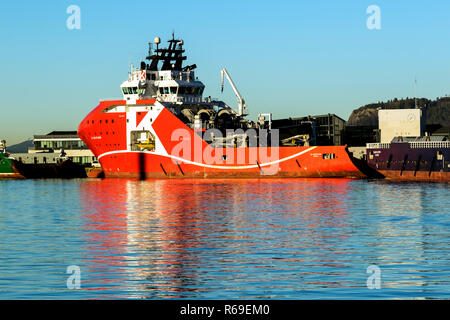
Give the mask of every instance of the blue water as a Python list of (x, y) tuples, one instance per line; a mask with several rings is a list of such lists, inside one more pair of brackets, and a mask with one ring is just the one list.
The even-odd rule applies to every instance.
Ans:
[[(161, 180), (150, 181), (85, 179), (81, 180), (44, 180), (0, 181), (0, 299), (99, 299), (122, 298), (255, 299), (397, 299), (450, 298), (450, 185), (434, 183), (394, 183), (382, 181), (323, 179), (245, 180)], [(66, 267), (76, 265), (80, 271), (80, 289), (68, 289)], [(369, 289), (367, 267), (376, 265), (380, 271), (380, 289)]]

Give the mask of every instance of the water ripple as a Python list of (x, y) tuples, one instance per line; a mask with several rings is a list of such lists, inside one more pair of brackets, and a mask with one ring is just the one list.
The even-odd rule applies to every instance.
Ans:
[[(156, 180), (145, 181), (123, 180), (47, 180), (1, 181), (2, 207), (0, 217), (0, 299), (38, 299), (179, 298), (204, 299), (343, 299), (450, 298), (450, 219), (448, 213), (450, 194), (448, 184), (425, 184), (333, 179), (277, 179), (273, 180)], [(369, 290), (366, 286), (368, 265), (378, 265), (381, 270), (381, 290)], [(66, 269), (71, 264), (81, 268), (81, 290), (68, 290)]]

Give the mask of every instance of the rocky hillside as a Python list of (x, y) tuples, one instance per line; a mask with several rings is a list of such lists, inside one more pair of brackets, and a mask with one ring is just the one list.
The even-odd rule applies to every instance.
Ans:
[[(378, 117), (377, 110), (378, 108), (387, 109), (400, 109), (415, 108), (415, 101), (412, 97), (400, 100), (396, 99), (386, 102), (381, 102), (364, 106), (353, 111), (348, 120), (347, 126), (378, 126)], [(427, 124), (439, 124), (445, 127), (450, 127), (450, 97), (446, 97), (435, 100), (430, 100), (423, 98), (417, 100), (418, 106), (427, 106)]]

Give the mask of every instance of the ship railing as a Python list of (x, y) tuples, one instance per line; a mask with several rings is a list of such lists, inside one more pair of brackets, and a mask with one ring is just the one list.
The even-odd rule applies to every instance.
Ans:
[(410, 147), (413, 148), (417, 149), (420, 148), (450, 148), (450, 141), (420, 141), (416, 142), (410, 142)]
[(189, 96), (180, 96), (176, 97), (175, 101), (179, 103), (200, 103), (201, 101), (201, 97), (199, 96), (191, 96), (187, 95)]
[(172, 80), (176, 80), (185, 81), (189, 82), (194, 80), (194, 73), (191, 71), (172, 71), (168, 72), (160, 72), (159, 79), (156, 79), (160, 81)]
[(390, 143), (367, 143), (366, 145), (367, 149), (388, 149), (390, 147)]
[[(416, 149), (425, 148), (450, 148), (450, 141), (417, 141), (413, 142), (408, 142), (411, 149), (412, 148)], [(367, 143), (366, 145), (367, 149), (387, 149), (390, 147), (390, 143)]]

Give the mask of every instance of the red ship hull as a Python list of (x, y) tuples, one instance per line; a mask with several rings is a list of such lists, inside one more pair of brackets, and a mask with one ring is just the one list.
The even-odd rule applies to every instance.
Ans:
[[(144, 152), (125, 152), (115, 153), (102, 158), (101, 161), (105, 177), (144, 178), (273, 178), (277, 177), (296, 178), (300, 177), (309, 178), (334, 177), (343, 178), (360, 178), (365, 176), (353, 165), (350, 159), (345, 147), (319, 147), (315, 148), (301, 147), (296, 148), (290, 147), (281, 147), (279, 150), (281, 158), (287, 158), (293, 154), (307, 151), (300, 155), (282, 162), (279, 166), (278, 170), (275, 174), (272, 170), (265, 171), (265, 167), (263, 164), (257, 165), (252, 165), (248, 163), (241, 169), (224, 169), (207, 167), (182, 161), (173, 162), (172, 158)], [(328, 160), (316, 159), (321, 156), (322, 152), (327, 153), (334, 152), (338, 158), (336, 162), (332, 163)]]
[[(138, 100), (135, 105), (128, 107), (125, 100), (101, 102), (79, 125), (78, 134), (99, 160), (102, 166), (105, 177), (136, 178), (144, 179), (153, 178), (273, 178), (281, 177), (290, 178), (330, 178), (362, 178), (366, 176), (359, 170), (345, 146), (264, 147), (220, 148), (213, 148), (168, 110), (154, 100)], [(194, 154), (194, 144), (201, 145), (202, 152), (220, 153), (228, 156), (222, 160), (211, 163), (202, 159), (198, 160), (182, 155), (176, 155), (172, 152), (180, 142), (172, 139), (173, 133), (177, 128), (189, 133), (187, 138), (192, 145), (192, 154)], [(143, 127), (146, 131), (150, 128), (158, 138), (156, 152), (130, 150), (128, 135), (135, 130), (142, 130)], [(120, 106), (127, 106), (122, 112)]]

